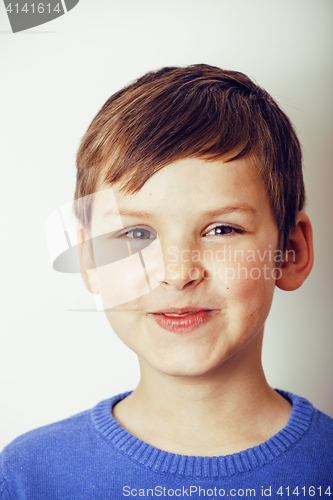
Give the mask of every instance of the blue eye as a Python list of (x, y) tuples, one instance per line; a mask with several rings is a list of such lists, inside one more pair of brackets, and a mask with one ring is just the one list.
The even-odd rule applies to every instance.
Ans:
[(156, 235), (147, 229), (141, 227), (138, 227), (131, 229), (120, 235), (120, 237), (124, 237), (124, 236), (130, 239), (139, 240), (155, 239)]
[(226, 225), (218, 225), (220, 226), (216, 226), (213, 228), (207, 233), (204, 235), (206, 236), (210, 235), (215, 236), (221, 236), (233, 234), (233, 233), (242, 234), (243, 232), (242, 230)]

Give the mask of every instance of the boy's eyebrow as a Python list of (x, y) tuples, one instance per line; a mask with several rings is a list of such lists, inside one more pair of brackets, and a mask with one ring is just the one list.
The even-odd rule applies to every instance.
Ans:
[(111, 209), (105, 213), (103, 217), (106, 218), (110, 216), (116, 217), (120, 216), (124, 216), (136, 218), (140, 218), (151, 219), (151, 215), (148, 213), (141, 211), (125, 210), (121, 210)]
[(257, 210), (252, 206), (246, 203), (240, 203), (242, 204), (230, 205), (213, 210), (206, 211), (201, 214), (203, 216), (213, 217), (234, 212), (242, 212), (256, 214)]
[[(256, 214), (255, 208), (250, 205), (246, 203), (241, 203), (243, 204), (230, 205), (211, 210), (206, 211), (199, 214), (202, 217), (213, 217), (234, 212), (242, 212)], [(123, 216), (137, 218), (151, 219), (153, 215), (146, 212), (141, 211), (125, 210), (119, 210), (111, 209), (104, 214), (105, 219), (110, 216)]]

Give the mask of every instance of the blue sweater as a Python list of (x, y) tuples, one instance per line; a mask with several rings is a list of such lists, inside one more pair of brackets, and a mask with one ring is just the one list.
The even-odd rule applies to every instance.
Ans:
[(129, 393), (117, 396), (98, 404), (92, 410), (86, 411), (63, 421), (34, 430), (19, 437), (6, 447), (1, 454), (0, 491), (0, 500), (69, 500), (82, 499), (111, 500), (141, 498), (189, 498), (193, 499), (212, 498), (262, 498), (285, 499), (290, 497), (296, 500), (311, 498), (333, 500), (333, 419), (317, 410), (306, 400), (289, 393), (278, 391), (293, 404), (291, 416), (287, 425), (274, 436), (262, 444), (233, 455), (217, 457), (199, 457), (175, 455), (152, 447), (127, 432), (112, 416), (111, 408)]

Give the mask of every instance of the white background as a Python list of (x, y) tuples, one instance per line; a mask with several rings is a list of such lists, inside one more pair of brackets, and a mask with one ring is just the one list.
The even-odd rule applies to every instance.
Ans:
[(307, 211), (314, 225), (316, 261), (312, 274), (297, 292), (277, 292), (267, 325), (264, 346), (264, 365), (270, 385), (294, 392), (311, 400), (315, 406), (333, 416), (332, 301), (333, 266), (332, 195), (333, 179), (332, 156), (332, 92), (333, 2), (329, 0), (111, 0), (81, 0), (73, 10), (56, 20), (22, 33), (12, 34), (3, 3), (0, 7), (1, 90), (0, 94), (1, 180), (1, 257), (0, 448), (25, 431), (66, 417), (89, 408), (102, 399), (135, 387), (139, 377), (136, 356), (122, 345), (110, 328), (102, 312), (79, 312), (72, 309), (93, 309), (95, 305), (79, 276), (55, 273), (49, 260), (44, 225), (49, 214), (72, 199), (75, 185), (75, 155), (80, 140), (93, 117), (108, 97), (124, 85), (148, 71), (167, 65), (185, 65), (203, 62), (247, 73), (272, 94), (293, 121), (303, 145), (308, 199)]

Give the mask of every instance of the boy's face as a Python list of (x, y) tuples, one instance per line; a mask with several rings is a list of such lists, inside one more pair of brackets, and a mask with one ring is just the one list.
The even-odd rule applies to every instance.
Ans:
[[(104, 245), (111, 245), (114, 238), (133, 247), (142, 248), (155, 241), (163, 256), (164, 266), (156, 265), (154, 277), (150, 281), (155, 283), (151, 292), (140, 274), (124, 260), (124, 273), (112, 274), (110, 266), (99, 266), (101, 238), (92, 239), (98, 275), (98, 285), (109, 322), (121, 340), (139, 355), (140, 362), (162, 373), (177, 376), (201, 376), (221, 367), (229, 360), (247, 352), (251, 356), (260, 349), (259, 339), (272, 302), (277, 267), (278, 231), (271, 210), (264, 183), (257, 173), (252, 160), (246, 158), (226, 163), (221, 160), (209, 162), (201, 159), (186, 159), (169, 164), (151, 177), (137, 194), (131, 195), (120, 192), (118, 183), (113, 185), (111, 194), (119, 212), (132, 212), (125, 215), (104, 215), (109, 210), (104, 195), (96, 196), (93, 207), (91, 234), (92, 238), (107, 232), (117, 232)], [(110, 308), (115, 293), (121, 294), (127, 279), (136, 290), (142, 290), (142, 296)], [(98, 190), (101, 194), (109, 186), (100, 184)], [(140, 258), (136, 253), (133, 257), (138, 264)]]

